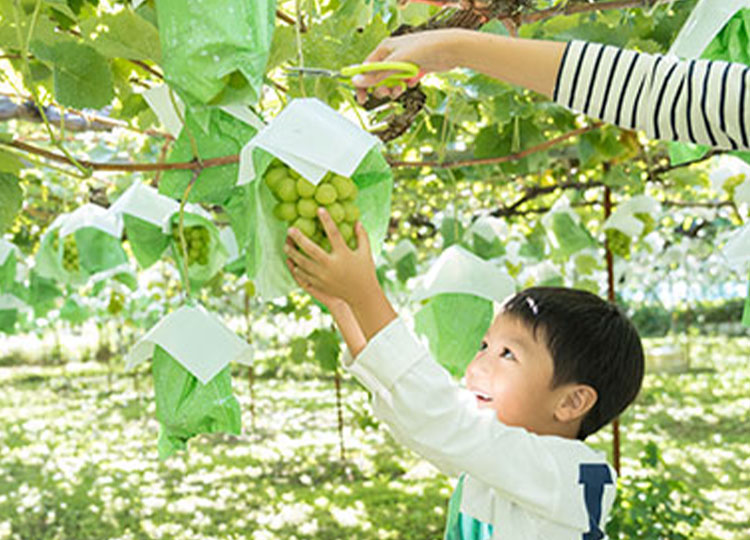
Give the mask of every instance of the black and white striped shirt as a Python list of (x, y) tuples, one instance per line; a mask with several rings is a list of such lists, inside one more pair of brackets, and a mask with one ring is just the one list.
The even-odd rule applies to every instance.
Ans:
[(611, 46), (580, 41), (573, 41), (568, 44), (563, 57), (554, 94), (554, 101), (571, 109), (625, 128), (645, 130), (650, 138), (702, 144), (724, 149), (750, 150), (750, 67), (743, 64), (703, 60), (681, 60), (675, 57), (640, 53)]

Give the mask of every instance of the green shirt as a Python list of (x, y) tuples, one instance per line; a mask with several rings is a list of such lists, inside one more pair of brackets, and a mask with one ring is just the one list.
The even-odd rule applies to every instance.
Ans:
[(444, 540), (489, 540), (493, 533), (493, 525), (485, 523), (465, 514), (460, 511), (465, 474), (462, 474), (452, 495), (449, 504), (447, 523), (444, 536)]

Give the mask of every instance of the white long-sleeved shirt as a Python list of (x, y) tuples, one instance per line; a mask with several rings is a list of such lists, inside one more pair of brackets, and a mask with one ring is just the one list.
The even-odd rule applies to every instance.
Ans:
[(606, 462), (602, 454), (591, 449), (581, 441), (552, 436), (539, 436), (519, 427), (510, 427), (501, 423), (491, 409), (479, 409), (473, 393), (457, 384), (447, 371), (434, 361), (426, 347), (418, 340), (401, 319), (397, 318), (375, 335), (352, 363), (350, 355), (343, 363), (372, 393), (372, 405), (376, 416), (388, 425), (396, 439), (417, 452), (447, 474), (454, 476), (463, 473), (460, 508), (463, 517), (491, 527), (492, 540), (578, 540), (604, 537), (599, 535), (583, 536), (590, 532), (602, 530), (615, 495), (615, 472)]
[(650, 138), (701, 144), (723, 149), (748, 150), (750, 134), (750, 67), (737, 63), (703, 60), (681, 60), (676, 57), (640, 53), (611, 46), (581, 41), (570, 41), (567, 46), (561, 64), (553, 97), (556, 102), (571, 109), (625, 128), (645, 130)]

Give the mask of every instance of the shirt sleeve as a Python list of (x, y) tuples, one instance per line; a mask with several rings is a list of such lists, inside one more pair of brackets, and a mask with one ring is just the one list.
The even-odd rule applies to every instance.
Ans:
[(556, 437), (538, 436), (518, 427), (506, 426), (499, 421), (492, 410), (478, 408), (473, 394), (456, 383), (447, 371), (434, 361), (429, 352), (407, 327), (403, 320), (397, 318), (375, 335), (348, 368), (373, 394), (373, 407), (377, 416), (389, 426), (399, 440), (442, 468), (452, 472), (461, 471), (480, 479), (504, 497), (532, 511), (559, 521), (580, 524), (580, 516), (562, 516), (560, 498), (570, 497), (570, 491), (561, 488), (562, 480), (561, 468), (577, 469), (573, 450), (566, 455), (566, 449), (582, 443)]
[(723, 149), (749, 149), (747, 128), (750, 118), (746, 105), (750, 92), (748, 81), (750, 67), (737, 63), (703, 60), (681, 60), (674, 56), (653, 55), (590, 42), (571, 41), (567, 46), (562, 60), (553, 97), (556, 102), (568, 108), (625, 128), (644, 130), (650, 138), (701, 144)]

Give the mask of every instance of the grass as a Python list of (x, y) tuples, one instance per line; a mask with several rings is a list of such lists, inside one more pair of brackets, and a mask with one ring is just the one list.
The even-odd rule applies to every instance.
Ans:
[[(243, 408), (242, 436), (208, 435), (192, 439), (189, 450), (161, 463), (155, 450), (158, 433), (149, 375), (115, 375), (108, 384), (105, 367), (92, 364), (73, 374), (60, 367), (7, 367), (0, 369), (0, 450), (0, 539), (42, 540), (135, 539), (381, 539), (433, 540), (441, 537), (451, 483), (415, 455), (394, 443), (384, 428), (362, 427), (353, 419), (367, 414), (366, 394), (350, 380), (344, 380), (346, 462), (339, 461), (334, 385), (328, 380), (261, 379), (256, 382), (255, 419), (251, 419), (246, 378), (241, 370), (234, 380), (235, 392)], [(672, 475), (698, 487), (712, 508), (708, 518), (691, 537), (702, 539), (749, 539), (750, 521), (750, 369), (746, 361), (750, 339), (700, 338), (693, 347), (693, 370), (682, 374), (648, 375), (639, 401), (622, 417), (623, 475), (638, 472), (638, 454), (650, 440), (659, 444)], [(610, 451), (611, 431), (607, 428), (591, 441), (595, 447)]]

